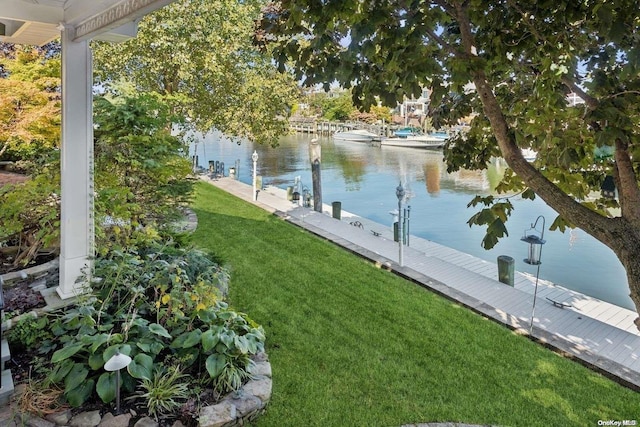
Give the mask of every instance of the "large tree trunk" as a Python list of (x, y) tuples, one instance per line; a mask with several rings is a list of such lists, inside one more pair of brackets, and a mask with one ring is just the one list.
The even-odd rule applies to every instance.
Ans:
[[(619, 230), (619, 233), (612, 234), (611, 238), (613, 245), (609, 245), (622, 263), (626, 270), (631, 299), (635, 303), (636, 308), (640, 308), (640, 230), (636, 227), (622, 225)], [(635, 319), (635, 323), (640, 331), (640, 317)]]
[[(484, 70), (479, 68), (472, 71), (473, 81), (483, 106), (483, 110), (490, 123), (502, 155), (511, 169), (541, 198), (567, 221), (579, 227), (612, 249), (626, 269), (630, 290), (630, 296), (637, 309), (640, 309), (640, 190), (627, 147), (617, 140), (615, 146), (616, 176), (620, 197), (622, 216), (615, 218), (607, 218), (584, 206), (563, 192), (525, 159), (509, 129), (509, 125), (493, 92), (493, 88)], [(456, 54), (473, 62), (476, 57), (475, 43), (467, 10), (468, 4), (455, 2), (455, 15), (460, 27), (463, 51)], [(640, 317), (634, 321), (640, 331)], [(595, 105), (598, 101), (591, 99)]]

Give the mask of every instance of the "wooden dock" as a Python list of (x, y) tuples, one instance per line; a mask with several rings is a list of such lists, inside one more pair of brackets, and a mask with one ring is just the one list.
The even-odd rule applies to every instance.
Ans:
[(362, 122), (349, 121), (345, 122), (326, 121), (304, 118), (290, 119), (290, 129), (295, 132), (307, 134), (314, 134), (324, 136), (329, 136), (336, 132), (355, 129), (363, 129), (381, 136), (387, 136), (389, 131), (389, 126), (382, 124), (369, 124)]
[[(470, 255), (415, 236), (410, 237), (411, 246), (404, 246), (403, 266), (398, 265), (398, 243), (394, 242), (392, 228), (343, 211), (341, 221), (331, 217), (331, 206), (325, 205), (322, 213), (295, 205), (286, 199), (286, 191), (275, 187), (268, 187), (260, 192), (256, 204), (307, 230), (335, 243), (426, 288), (436, 292), (525, 335), (529, 334), (533, 301), (535, 277), (516, 271), (514, 288), (498, 281), (497, 265)], [(633, 322), (638, 313), (541, 280), (538, 289), (531, 337), (561, 351), (629, 387), (640, 390), (640, 334)], [(252, 201), (252, 187), (228, 177), (213, 181), (203, 176), (208, 182), (247, 201)], [(546, 299), (565, 302), (572, 307), (561, 308)]]

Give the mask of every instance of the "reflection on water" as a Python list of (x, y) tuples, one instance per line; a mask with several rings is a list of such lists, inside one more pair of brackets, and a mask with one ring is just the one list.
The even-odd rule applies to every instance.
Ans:
[[(465, 223), (477, 210), (466, 206), (476, 194), (489, 194), (499, 181), (506, 167), (505, 161), (495, 160), (486, 171), (459, 171), (448, 175), (441, 151), (391, 147), (371, 147), (363, 143), (333, 141), (329, 138), (321, 138), (322, 155), (321, 160), (322, 190), (323, 202), (341, 201), (343, 209), (390, 226), (391, 218), (389, 212), (397, 208), (395, 189), (401, 180), (410, 194), (411, 216), (411, 233), (493, 262), (500, 255), (509, 255), (516, 259), (516, 269), (533, 274), (536, 270), (521, 261), (526, 255), (526, 245), (520, 241), (521, 235), (539, 215), (544, 215), (550, 225), (557, 214), (540, 200), (531, 201), (513, 197), (514, 210), (508, 224), (509, 236), (503, 239), (489, 252), (480, 247), (485, 230), (480, 227), (470, 227)], [(547, 231), (539, 277), (633, 310), (624, 269), (610, 249), (579, 229), (564, 233)], [(309, 144), (311, 137), (306, 135), (293, 135), (282, 139), (279, 147), (274, 148), (246, 142), (240, 145), (211, 136), (204, 137), (196, 149), (202, 166), (206, 165), (208, 160), (220, 160), (228, 167), (240, 160), (239, 179), (247, 183), (251, 182), (251, 155), (254, 149), (259, 153), (258, 174), (262, 176), (265, 185), (271, 184), (284, 188), (292, 184), (296, 176), (300, 176), (303, 184), (311, 189), (311, 167), (309, 157)]]

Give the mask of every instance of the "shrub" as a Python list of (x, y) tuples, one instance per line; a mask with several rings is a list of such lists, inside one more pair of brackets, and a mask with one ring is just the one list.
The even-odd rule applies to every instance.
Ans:
[(48, 325), (48, 320), (45, 316), (39, 318), (29, 315), (23, 317), (13, 325), (11, 329), (8, 330), (6, 337), (9, 344), (14, 347), (28, 349), (32, 349), (37, 347), (51, 338), (51, 334), (47, 327)]
[[(93, 283), (94, 294), (59, 317), (50, 328), (56, 337), (57, 349), (50, 358), (54, 366), (50, 379), (53, 383), (64, 384), (64, 396), (72, 406), (80, 406), (95, 392), (106, 404), (115, 398), (115, 373), (103, 371), (105, 362), (117, 352), (129, 355), (133, 360), (122, 376), (122, 386), (126, 392), (134, 392), (136, 384), (146, 390), (169, 387), (158, 376), (167, 360), (177, 360), (184, 368), (184, 373), (197, 377), (203, 372), (208, 373), (209, 383), (219, 394), (239, 388), (244, 380), (250, 378), (253, 365), (251, 356), (263, 350), (265, 336), (262, 328), (244, 314), (233, 312), (221, 298), (227, 285), (228, 274), (198, 250), (179, 248), (170, 243), (163, 244), (155, 243), (137, 250), (113, 250), (108, 257), (96, 259)], [(173, 404), (154, 394), (148, 394), (148, 398), (156, 399), (153, 411), (159, 414)], [(169, 372), (177, 385), (183, 377), (174, 372)]]

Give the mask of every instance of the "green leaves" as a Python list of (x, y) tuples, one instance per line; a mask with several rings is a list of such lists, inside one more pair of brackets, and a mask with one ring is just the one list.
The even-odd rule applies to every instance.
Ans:
[(205, 363), (206, 368), (210, 376), (214, 378), (218, 377), (223, 371), (227, 363), (225, 355), (221, 354), (213, 354), (208, 356)]
[(84, 366), (84, 365), (76, 362), (65, 378), (65, 389), (70, 390), (74, 389), (82, 384), (88, 376), (89, 372)]
[(96, 387), (96, 391), (101, 400), (106, 403), (110, 402), (114, 400), (116, 395), (116, 372), (104, 372), (99, 378)]
[(469, 226), (476, 225), (487, 225), (487, 230), (482, 242), (482, 247), (486, 249), (491, 249), (497, 244), (499, 239), (509, 235), (505, 224), (513, 208), (512, 203), (508, 200), (501, 202), (494, 200), (493, 196), (482, 197), (477, 195), (468, 205), (468, 207), (475, 206), (481, 203), (488, 207), (473, 215), (467, 222)]
[(84, 344), (76, 344), (74, 345), (68, 346), (56, 351), (53, 355), (51, 359), (52, 363), (58, 363), (65, 360), (74, 355), (84, 348)]
[(95, 384), (95, 380), (90, 379), (80, 384), (78, 387), (64, 392), (64, 395), (69, 403), (73, 407), (78, 407), (82, 405), (91, 395), (94, 389)]
[(166, 329), (162, 326), (156, 323), (153, 323), (149, 325), (149, 331), (159, 336), (166, 338), (171, 339), (172, 337)]
[[(52, 356), (53, 369), (50, 378), (54, 384), (64, 383), (65, 395), (73, 406), (81, 405), (95, 391), (104, 402), (112, 401), (114, 394), (114, 374), (103, 371), (104, 364), (118, 352), (133, 358), (125, 371), (121, 370), (123, 387), (131, 392), (137, 383), (154, 390), (154, 383), (163, 383), (164, 364), (178, 361), (188, 374), (197, 376), (202, 366), (206, 367), (214, 387), (220, 392), (226, 392), (250, 376), (250, 356), (264, 350), (264, 330), (244, 314), (235, 312), (219, 299), (227, 284), (228, 274), (202, 252), (192, 248), (179, 248), (173, 243), (155, 244), (141, 245), (134, 250), (117, 250), (110, 253), (110, 258), (97, 258), (94, 265), (94, 290), (97, 297), (83, 301), (60, 316), (50, 327), (56, 334), (60, 348)], [(173, 371), (172, 390), (186, 393), (189, 389), (186, 378), (179, 370)], [(147, 296), (154, 295), (157, 301)]]
[(203, 352), (204, 351), (208, 353), (212, 351), (220, 340), (220, 337), (218, 333), (213, 331), (212, 329), (209, 329), (201, 335)]
[[(137, 37), (123, 44), (95, 43), (94, 50), (97, 78), (109, 90), (117, 93), (143, 91), (158, 94), (176, 116), (176, 121), (205, 132), (215, 128), (231, 136), (247, 137), (253, 140), (276, 145), (278, 136), (288, 131), (286, 118), (297, 95), (296, 82), (288, 75), (278, 73), (268, 54), (259, 52), (253, 43), (254, 21), (259, 15), (255, 2), (240, 2), (233, 0), (203, 1), (182, 0), (175, 2), (143, 18), (138, 26)], [(114, 82), (131, 82), (128, 86)]]
[(153, 358), (146, 354), (140, 353), (135, 356), (132, 361), (126, 369), (133, 378), (142, 379), (151, 379), (153, 374), (153, 365), (154, 363)]

